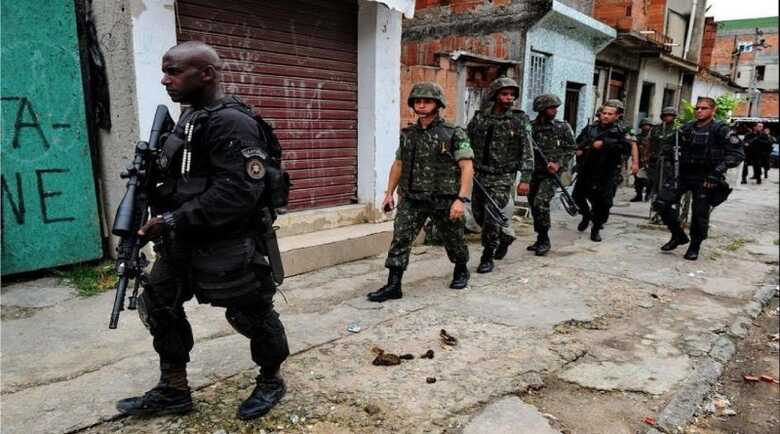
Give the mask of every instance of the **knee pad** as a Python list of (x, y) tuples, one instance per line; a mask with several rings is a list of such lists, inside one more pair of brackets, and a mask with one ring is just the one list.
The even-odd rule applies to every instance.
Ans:
[(143, 291), (137, 299), (137, 309), (140, 319), (142, 323), (148, 330), (152, 331), (151, 318), (151, 310), (153, 306), (153, 302), (147, 294), (147, 291)]

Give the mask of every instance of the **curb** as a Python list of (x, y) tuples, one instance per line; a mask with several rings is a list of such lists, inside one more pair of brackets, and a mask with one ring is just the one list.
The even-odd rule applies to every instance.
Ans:
[(713, 344), (708, 354), (690, 375), (683, 382), (680, 388), (659, 414), (656, 427), (645, 430), (645, 434), (682, 434), (686, 426), (715, 383), (721, 376), (726, 363), (733, 357), (736, 351), (736, 343), (746, 335), (752, 322), (769, 302), (777, 294), (777, 285), (760, 287), (754, 295), (751, 301), (746, 304), (743, 310), (743, 314), (737, 317), (730, 326), (727, 333), (717, 338)]

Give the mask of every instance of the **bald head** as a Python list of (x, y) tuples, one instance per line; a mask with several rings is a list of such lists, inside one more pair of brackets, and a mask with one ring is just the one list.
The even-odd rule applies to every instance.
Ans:
[(197, 41), (187, 41), (170, 48), (165, 55), (187, 63), (198, 68), (204, 68), (209, 66), (213, 66), (215, 70), (220, 71), (222, 66), (222, 62), (218, 54), (214, 48), (207, 44)]
[(220, 86), (222, 61), (214, 48), (202, 42), (196, 41), (187, 41), (170, 48), (162, 58), (162, 68), (164, 75), (161, 81), (173, 101), (197, 106), (208, 105), (217, 98), (221, 97), (222, 93)]

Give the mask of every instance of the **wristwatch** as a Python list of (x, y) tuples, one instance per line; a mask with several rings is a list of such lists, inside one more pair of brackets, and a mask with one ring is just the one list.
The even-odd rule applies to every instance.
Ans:
[(470, 203), (471, 201), (469, 198), (465, 197), (458, 196), (456, 199), (464, 203), (465, 204)]

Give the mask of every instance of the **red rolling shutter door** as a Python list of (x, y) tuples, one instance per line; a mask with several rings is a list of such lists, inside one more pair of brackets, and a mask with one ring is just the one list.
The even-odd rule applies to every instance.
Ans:
[(357, 4), (355, 0), (177, 0), (177, 39), (203, 41), (215, 47), (225, 62), (223, 76), (227, 92), (238, 96), (251, 105), (274, 126), (282, 146), (284, 163), (293, 180), (289, 209), (301, 209), (348, 204), (356, 202), (357, 152)]

